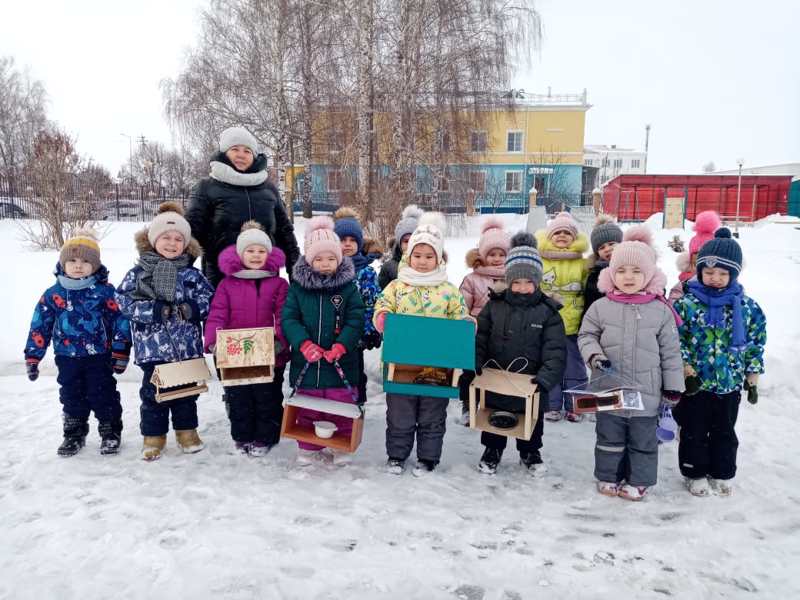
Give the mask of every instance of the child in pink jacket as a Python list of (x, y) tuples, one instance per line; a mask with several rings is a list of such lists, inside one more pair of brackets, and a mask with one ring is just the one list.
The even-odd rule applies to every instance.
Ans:
[(282, 388), (284, 368), (288, 358), (288, 346), (281, 329), (281, 312), (287, 296), (288, 282), (279, 276), (280, 270), (285, 264), (285, 256), (282, 250), (273, 246), (268, 236), (257, 222), (249, 221), (244, 224), (235, 244), (228, 247), (219, 254), (218, 265), (225, 277), (220, 283), (213, 298), (205, 331), (205, 350), (212, 353), (216, 345), (217, 330), (259, 327), (274, 327), (276, 356), (274, 382), (226, 387), (224, 396), (231, 425), (231, 435), (239, 452), (256, 457), (265, 456), (279, 440), (283, 411), (282, 405), (283, 399)]

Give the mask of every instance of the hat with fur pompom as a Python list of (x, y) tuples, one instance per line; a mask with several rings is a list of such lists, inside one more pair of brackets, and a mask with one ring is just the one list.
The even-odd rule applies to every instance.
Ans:
[(152, 221), (147, 231), (147, 238), (150, 244), (155, 247), (157, 239), (164, 234), (170, 231), (176, 231), (183, 236), (185, 250), (191, 239), (191, 226), (184, 217), (184, 212), (183, 208), (179, 203), (168, 201), (161, 204), (158, 209), (157, 214)]
[(306, 262), (311, 266), (316, 256), (324, 252), (330, 252), (334, 254), (338, 263), (342, 263), (342, 254), (340, 240), (334, 230), (334, 220), (327, 216), (319, 216), (311, 218), (306, 227), (304, 246), (304, 253)]
[(404, 236), (412, 234), (416, 228), (420, 217), (424, 214), (424, 211), (417, 206), (413, 204), (405, 207), (401, 213), (401, 217), (394, 230), (395, 243), (399, 246)]
[(510, 248), (505, 262), (506, 270), (505, 277), (506, 283), (510, 286), (515, 279), (530, 279), (538, 286), (542, 279), (543, 271), (542, 261), (537, 249), (536, 237), (527, 232), (518, 232), (510, 239)]
[(433, 248), (437, 257), (437, 262), (441, 264), (444, 260), (444, 230), (446, 225), (443, 214), (436, 212), (426, 212), (419, 219), (416, 227), (409, 239), (407, 250), (409, 257), (413, 251), (414, 247), (420, 244), (427, 244)]
[(481, 226), (481, 233), (478, 245), (478, 252), (481, 260), (485, 261), (489, 252), (494, 249), (502, 249), (507, 255), (510, 242), (508, 233), (503, 230), (503, 222), (497, 217), (488, 217)]
[(697, 214), (693, 229), (696, 233), (691, 239), (689, 245), (689, 251), (690, 255), (696, 254), (705, 243), (714, 238), (714, 232), (722, 226), (720, 217), (716, 211), (708, 210)]
[(90, 263), (92, 267), (92, 272), (98, 271), (101, 263), (100, 256), (100, 249), (96, 235), (94, 231), (87, 229), (77, 229), (64, 243), (60, 251), (59, 260), (60, 264), (63, 270), (67, 261), (72, 259), (79, 258)]
[(597, 217), (595, 226), (590, 235), (590, 239), (593, 252), (597, 255), (600, 248), (605, 244), (611, 242), (621, 243), (623, 239), (623, 233), (621, 228), (611, 216), (606, 214), (602, 214)]
[(356, 210), (350, 207), (341, 207), (334, 213), (333, 217), (335, 222), (334, 226), (334, 230), (340, 239), (347, 237), (351, 237), (355, 239), (357, 244), (357, 253), (361, 253), (363, 246), (363, 230), (360, 221), (360, 215)]
[(254, 220), (246, 221), (242, 226), (241, 232), (237, 238), (236, 245), (236, 251), (240, 258), (243, 256), (244, 252), (249, 246), (256, 245), (261, 246), (266, 248), (268, 255), (272, 250), (272, 243), (260, 223)]
[(614, 248), (609, 266), (601, 271), (598, 283), (598, 289), (602, 292), (607, 292), (614, 289), (613, 276), (618, 269), (624, 266), (631, 266), (638, 267), (644, 275), (644, 285), (643, 290), (649, 293), (663, 294), (666, 283), (666, 278), (657, 266), (657, 253), (654, 246), (652, 233), (648, 227), (642, 224), (632, 226), (625, 231), (622, 242)]

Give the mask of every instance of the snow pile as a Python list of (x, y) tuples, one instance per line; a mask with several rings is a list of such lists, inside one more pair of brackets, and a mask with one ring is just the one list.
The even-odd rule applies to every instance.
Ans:
[[(164, 459), (151, 465), (138, 460), (138, 369), (132, 366), (121, 379), (125, 427), (121, 456), (100, 457), (94, 423), (86, 449), (73, 459), (56, 458), (61, 424), (52, 354), (44, 361), (41, 378), (33, 384), (25, 379), (21, 355), (29, 319), (39, 294), (50, 284), (57, 253), (29, 252), (18, 240), (14, 222), (0, 220), (0, 272), (7, 287), (0, 304), (5, 320), (0, 357), (4, 413), (0, 424), (1, 598), (140, 598), (148, 596), (240, 599), (259, 598), (452, 598), (498, 600), (541, 597), (612, 598), (796, 597), (800, 589), (794, 570), (800, 557), (799, 462), (793, 447), (800, 415), (797, 371), (800, 324), (796, 299), (800, 293), (800, 232), (790, 225), (772, 224), (740, 230), (747, 264), (740, 279), (768, 316), (767, 370), (758, 407), (743, 403), (739, 414), (740, 468), (733, 497), (696, 499), (682, 489), (675, 444), (662, 447), (658, 487), (640, 505), (599, 496), (592, 485), (594, 431), (591, 422), (546, 424), (543, 455), (551, 471), (539, 481), (525, 476), (511, 442), (496, 477), (481, 476), (475, 468), (482, 449), (477, 433), (448, 422), (443, 461), (436, 473), (424, 479), (384, 474), (385, 403), (379, 383), (378, 352), (369, 353), (370, 394), (363, 443), (350, 467), (322, 465), (301, 471), (293, 467), (295, 445), (287, 440), (262, 461), (234, 454), (218, 382), (199, 400), (200, 432), (208, 448), (197, 456), (178, 455), (172, 436)], [(134, 261), (132, 235), (141, 224), (115, 224), (102, 243), (103, 258), (116, 284)], [(480, 218), (466, 219), (466, 237), (447, 240), (450, 279), (458, 284), (467, 270), (462, 257), (476, 242)], [(677, 232), (661, 230), (660, 220), (652, 226), (663, 270), (675, 281), (674, 253), (665, 244)], [(511, 231), (524, 226), (525, 216), (503, 215)], [(454, 401), (451, 417), (460, 412)]]

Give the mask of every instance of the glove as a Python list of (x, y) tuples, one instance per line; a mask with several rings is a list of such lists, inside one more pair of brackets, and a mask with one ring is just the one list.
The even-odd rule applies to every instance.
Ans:
[(538, 386), (538, 381), (536, 376), (533, 376), (530, 381), (532, 385), (533, 384), (537, 384)]
[(309, 340), (307, 340), (300, 345), (300, 350), (307, 362), (314, 363), (318, 361), (323, 357), (324, 353), (322, 348)]
[(334, 343), (331, 349), (324, 352), (323, 355), (326, 361), (330, 363), (334, 363), (347, 353), (346, 347), (340, 343)]
[(591, 358), (590, 362), (590, 366), (594, 368), (605, 372), (610, 370), (612, 366), (610, 360), (607, 359), (607, 357), (601, 354), (596, 354)]
[(672, 409), (678, 404), (681, 399), (681, 393), (677, 391), (669, 390), (662, 390), (662, 400), (663, 404)]
[(481, 376), (483, 372), (482, 369), (482, 367), (476, 363), (474, 371), (476, 376)]
[(35, 381), (39, 378), (38, 362), (40, 361), (33, 359), (27, 359), (26, 362), (26, 367), (27, 375), (30, 381)]
[(173, 312), (173, 307), (170, 305), (162, 301), (155, 301), (153, 309), (153, 318), (163, 323), (167, 322)]
[(363, 337), (361, 341), (361, 344), (364, 349), (369, 350), (380, 347), (382, 340), (382, 335), (376, 330), (372, 330)]
[(687, 378), (691, 376), (697, 376), (696, 372), (692, 366), (687, 364), (684, 364), (684, 377)]
[(700, 390), (702, 385), (702, 380), (696, 375), (690, 375), (685, 378), (685, 395), (690, 396), (697, 394)]
[(385, 323), (387, 311), (382, 312), (378, 313), (374, 320), (375, 328), (379, 333), (383, 334), (385, 327)]
[(117, 374), (122, 374), (126, 370), (129, 360), (129, 354), (121, 352), (112, 352), (112, 356), (111, 365), (113, 372)]
[[(758, 394), (757, 385), (751, 383), (751, 379), (749, 375), (748, 376), (744, 383), (744, 388), (747, 392), (747, 401), (751, 404), (755, 405), (758, 401)], [(757, 382), (757, 376), (756, 379)]]

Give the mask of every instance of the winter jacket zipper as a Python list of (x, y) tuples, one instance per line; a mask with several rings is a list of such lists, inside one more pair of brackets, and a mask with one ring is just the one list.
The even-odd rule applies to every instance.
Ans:
[[(322, 299), (322, 295), (320, 292), (319, 299), (318, 324), (318, 329), (317, 344), (321, 344), (322, 317), (323, 304)], [(320, 384), (321, 368), (320, 361), (317, 361), (317, 377), (316, 388), (319, 389)]]
[(244, 190), (246, 194), (248, 202), (249, 218), (251, 220), (253, 220), (253, 210), (251, 198), (249, 192), (249, 191), (245, 186)]

